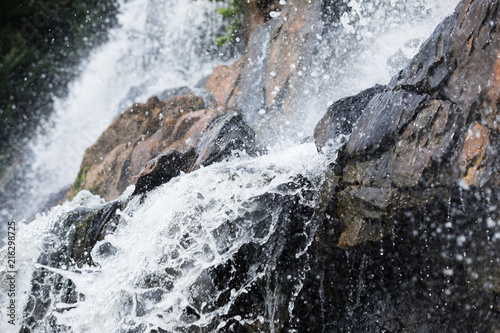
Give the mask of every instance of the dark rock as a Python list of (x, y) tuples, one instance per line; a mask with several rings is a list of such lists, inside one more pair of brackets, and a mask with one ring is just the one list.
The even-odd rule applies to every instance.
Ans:
[(244, 121), (241, 113), (235, 112), (218, 117), (214, 120), (209, 127), (203, 134), (198, 142), (196, 149), (198, 157), (190, 170), (194, 170), (202, 166), (206, 166), (221, 161), (230, 156), (232, 151), (238, 150), (246, 152), (249, 156), (257, 156), (257, 151), (254, 132)]
[(167, 182), (174, 177), (178, 176), (182, 172), (188, 173), (193, 171), (202, 166), (207, 166), (214, 163), (219, 162), (230, 156), (232, 152), (238, 150), (243, 151), (252, 156), (256, 156), (257, 152), (255, 144), (255, 134), (251, 128), (244, 122), (240, 113), (236, 112), (232, 112), (219, 116), (212, 120), (208, 126), (203, 128), (203, 132), (197, 135), (198, 139), (196, 145), (192, 144), (190, 148), (181, 152), (175, 149), (171, 149), (163, 153), (154, 159), (149, 161), (137, 177), (136, 187), (133, 195), (141, 194)]
[[(50, 310), (53, 302), (72, 305), (78, 302), (81, 297), (76, 291), (75, 283), (69, 278), (60, 274), (58, 270), (66, 271), (69, 275), (76, 274), (83, 265), (93, 265), (91, 252), (97, 242), (103, 239), (106, 235), (114, 230), (119, 222), (119, 217), (116, 209), (123, 209), (127, 203), (118, 201), (114, 201), (93, 209), (77, 209), (68, 213), (55, 223), (51, 231), (51, 236), (45, 238), (42, 247), (42, 252), (36, 263), (42, 266), (36, 268), (32, 277), (32, 286), (28, 300), (23, 309), (21, 325), (21, 331), (27, 332), (43, 330), (43, 320), (50, 322), (54, 330), (64, 330), (68, 328), (63, 325), (56, 324), (56, 318)], [(109, 247), (108, 242), (108, 255), (112, 255), (114, 249)], [(105, 250), (101, 247), (100, 251)]]
[(194, 162), (195, 154), (194, 150), (191, 150), (187, 153), (183, 154), (176, 150), (170, 150), (164, 153), (163, 153), (147, 163), (144, 168), (138, 176), (133, 195), (144, 193), (156, 187), (169, 181), (173, 178), (178, 176), (180, 172), (188, 169), (190, 165)]
[(315, 142), (319, 152), (330, 141), (334, 141), (341, 135), (347, 135), (351, 134), (354, 125), (369, 103), (375, 95), (383, 92), (385, 88), (378, 85), (363, 91), (357, 95), (344, 98), (336, 102), (329, 107), (325, 115), (316, 126), (314, 133)]
[(401, 91), (392, 91), (376, 95), (371, 99), (363, 113), (355, 125), (355, 129), (352, 134), (347, 144), (347, 152), (351, 155), (361, 155), (373, 153), (380, 149), (384, 149), (384, 146), (393, 144), (397, 134), (406, 126), (423, 103), (425, 103), (427, 96), (399, 90)]
[[(394, 211), (418, 206), (434, 198), (438, 199), (446, 189), (462, 186), (491, 186), (496, 191), (498, 184), (498, 168), (493, 166), (493, 161), (497, 159), (498, 129), (498, 88), (495, 84), (498, 80), (497, 59), (500, 43), (492, 43), (498, 33), (495, 29), (483, 30), (473, 24), (484, 26), (484, 22), (496, 22), (498, 9), (495, 2), (469, 4), (464, 2), (451, 17), (447, 18), (437, 29), (408, 67), (399, 73), (386, 89), (364, 92), (350, 99), (340, 101), (333, 105), (316, 129), (316, 144), (321, 148), (338, 133), (347, 133), (350, 125), (346, 117), (346, 123), (338, 124), (333, 111), (352, 101), (366, 106), (352, 129), (352, 133), (345, 147), (341, 152), (336, 171), (343, 185), (337, 196), (342, 210), (339, 214), (346, 233), (341, 239), (342, 246), (353, 246), (369, 239), (374, 240), (387, 235)], [(381, 192), (387, 193), (385, 207), (373, 206), (370, 198), (379, 196)], [(476, 42), (482, 42), (481, 56), (476, 55), (478, 51), (473, 47)], [(386, 226), (372, 229), (373, 223)], [(372, 236), (376, 229), (380, 236)]]

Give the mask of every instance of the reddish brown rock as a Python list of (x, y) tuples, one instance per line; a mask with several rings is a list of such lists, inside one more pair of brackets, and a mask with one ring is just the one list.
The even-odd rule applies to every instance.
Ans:
[[(127, 186), (135, 183), (135, 177), (149, 160), (172, 146), (181, 151), (195, 144), (197, 138), (221, 110), (206, 110), (202, 98), (189, 94), (171, 98), (166, 101), (160, 101), (155, 97), (150, 98), (145, 104), (137, 103), (118, 116), (103, 134), (98, 138), (97, 142), (86, 150), (78, 176), (68, 193), (68, 197), (72, 197), (83, 188), (110, 200), (117, 198)], [(190, 144), (190, 140), (195, 142)]]
[(165, 182), (178, 175), (180, 171), (190, 172), (200, 167), (219, 161), (230, 154), (232, 150), (245, 150), (254, 155), (254, 133), (243, 121), (241, 115), (233, 110), (214, 106), (206, 109), (202, 99), (191, 94), (171, 98), (166, 101), (160, 101), (155, 97), (150, 98), (146, 104), (135, 104), (114, 120), (93, 146), (87, 149), (77, 178), (67, 197), (73, 197), (78, 191), (85, 189), (108, 200), (116, 199), (130, 185), (137, 183), (136, 193), (143, 193)]
[(219, 65), (215, 68), (206, 85), (206, 89), (211, 92), (215, 100), (219, 105), (232, 106), (234, 100), (233, 95), (239, 93), (234, 89), (236, 89), (241, 70), (245, 62), (245, 57), (243, 56), (230, 66)]
[(196, 141), (192, 135), (189, 140), (190, 144), (177, 144), (180, 142), (185, 142), (188, 140), (177, 140), (171, 145), (165, 148), (161, 154), (148, 162), (138, 175), (134, 194), (141, 194), (167, 182), (174, 177), (178, 176), (182, 172), (188, 173), (196, 170), (200, 167), (209, 165), (218, 162), (231, 155), (233, 151), (243, 151), (254, 157), (257, 153), (255, 146), (255, 135), (252, 129), (245, 124), (241, 114), (235, 111), (219, 115), (205, 126), (194, 131), (197, 137)]
[[(253, 128), (260, 132), (271, 132), (282, 131), (286, 122), (290, 122), (292, 116), (296, 114), (295, 99), (302, 91), (306, 76), (304, 72), (313, 59), (309, 56), (316, 45), (316, 39), (309, 37), (320, 33), (322, 17), (322, 4), (318, 1), (288, 0), (285, 5), (279, 5), (278, 1), (251, 0), (248, 5), (247, 21), (244, 30), (248, 40), (245, 55), (230, 66), (218, 66), (207, 83), (207, 88), (213, 95), (218, 104), (234, 108), (238, 108), (243, 110), (246, 119)], [(263, 117), (257, 113), (262, 109), (268, 110), (268, 115)], [(274, 18), (269, 17), (272, 11)]]

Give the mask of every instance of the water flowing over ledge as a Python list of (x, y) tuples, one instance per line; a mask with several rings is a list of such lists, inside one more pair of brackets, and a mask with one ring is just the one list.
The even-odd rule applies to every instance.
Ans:
[[(373, 74), (359, 81), (355, 77), (376, 47), (369, 43), (391, 34), (368, 21), (388, 17), (392, 7), (405, 19), (419, 11), (417, 22), (436, 9), (424, 1), (406, 6), (397, 1), (377, 2), (378, 7), (359, 0), (343, 4), (344, 11), (329, 11), (330, 2), (297, 3), (291, 0), (278, 6), (270, 21), (252, 31), (245, 56), (214, 71), (213, 100), (206, 98), (209, 111), (241, 107), (244, 120), (254, 128), (262, 149), (252, 157), (240, 149), (209, 166), (184, 169), (158, 187), (134, 195), (131, 187), (117, 201), (105, 202), (85, 191), (21, 229), (22, 248), (31, 249), (23, 257), (23, 326), (32, 330), (101, 331), (209, 332), (342, 331), (496, 331), (499, 326), (498, 287), (499, 217), (496, 208), (499, 200), (498, 153), (498, 1), (464, 1), (436, 29), (429, 39), (402, 43), (382, 72), (395, 74), (390, 82), (347, 98), (338, 99), (372, 85)], [(316, 30), (310, 25), (294, 26), (292, 21), (312, 22), (322, 10), (338, 19), (328, 30)], [(299, 63), (275, 56), (292, 51), (285, 41), (293, 41)], [(324, 114), (314, 133), (316, 146), (306, 137)], [(319, 51), (308, 59), (300, 58), (305, 49)], [(401, 30), (397, 18), (387, 24)], [(406, 62), (422, 43), (421, 49), (411, 62)], [(294, 4), (305, 10), (294, 16)]]

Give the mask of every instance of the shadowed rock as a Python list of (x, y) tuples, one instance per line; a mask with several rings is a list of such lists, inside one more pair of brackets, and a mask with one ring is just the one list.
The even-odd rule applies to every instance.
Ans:
[(319, 151), (326, 146), (329, 141), (333, 141), (341, 135), (347, 135), (351, 134), (353, 126), (365, 109), (368, 103), (373, 99), (374, 95), (382, 93), (386, 89), (382, 86), (376, 86), (363, 91), (357, 95), (344, 98), (331, 105), (325, 115), (316, 126), (314, 133), (315, 142)]
[[(393, 288), (399, 290), (390, 300), (382, 301), (384, 310), (374, 316), (377, 326), (392, 330), (429, 331), (459, 329), (461, 321), (465, 331), (498, 331), (500, 327), (500, 307), (498, 303), (500, 292), (500, 243), (493, 235), (500, 235), (498, 207), (500, 203), (500, 140), (500, 98), (500, 62), (499, 1), (462, 1), (454, 14), (443, 21), (408, 66), (392, 79), (387, 88), (378, 91), (374, 88), (333, 104), (315, 130), (315, 140), (319, 150), (340, 134), (348, 134), (353, 119), (357, 118), (347, 143), (339, 153), (334, 172), (340, 184), (332, 195), (332, 215), (338, 219), (342, 232), (336, 244), (352, 254), (352, 262), (359, 261), (362, 255), (369, 259), (359, 265), (359, 279), (369, 279), (369, 271), (375, 268), (376, 276), (384, 276), (384, 282), (374, 282), (372, 288), (357, 287), (366, 297), (364, 302), (375, 302), (375, 293)], [(461, 320), (469, 315), (466, 310), (456, 310), (468, 307), (476, 309), (476, 318), (469, 325)], [(400, 272), (400, 276), (385, 276), (377, 267), (392, 268), (391, 272)], [(417, 297), (423, 290), (430, 290), (440, 296)], [(370, 328), (369, 320), (357, 319), (360, 327)], [(407, 317), (407, 307), (415, 308), (415, 318)], [(439, 324), (428, 319), (436, 316), (446, 319)], [(431, 307), (439, 303), (439, 314)], [(393, 323), (390, 314), (399, 321)]]
[(236, 112), (232, 112), (227, 114), (219, 116), (213, 120), (203, 133), (199, 133), (199, 137), (196, 144), (191, 146), (191, 148), (180, 151), (175, 148), (170, 149), (148, 162), (137, 177), (134, 194), (144, 193), (158, 186), (167, 182), (174, 177), (178, 176), (182, 172), (188, 173), (195, 170), (202, 166), (207, 166), (214, 163), (219, 162), (231, 155), (233, 151), (244, 151), (251, 156), (255, 156), (257, 152), (255, 145), (255, 135), (252, 129), (245, 124), (240, 113)]

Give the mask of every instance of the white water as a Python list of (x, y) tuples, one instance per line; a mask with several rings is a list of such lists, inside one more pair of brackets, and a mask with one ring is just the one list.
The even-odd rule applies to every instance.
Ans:
[(319, 51), (313, 60), (311, 68), (302, 68), (303, 75), (307, 77), (307, 83), (296, 100), (297, 113), (301, 120), (300, 126), (296, 126), (291, 134), (299, 138), (310, 134), (328, 106), (337, 100), (355, 94), (376, 84), (387, 84), (393, 75), (403, 68), (418, 51), (420, 46), (442, 20), (453, 12), (459, 0), (345, 0), (351, 10), (344, 13), (341, 17), (338, 29), (331, 29), (327, 35), (322, 37), (316, 36)]
[(120, 27), (110, 30), (110, 41), (98, 49), (83, 63), (81, 76), (70, 85), (69, 96), (55, 101), (55, 112), (51, 120), (52, 128), (46, 133), (40, 133), (29, 145), (26, 161), (20, 167), (24, 169), (21, 183), (11, 187), (17, 192), (12, 194), (13, 200), (0, 210), (0, 216), (7, 220), (21, 220), (33, 216), (50, 195), (59, 192), (72, 183), (76, 177), (85, 149), (92, 145), (116, 115), (134, 102), (145, 102), (150, 96), (171, 88), (186, 86), (194, 88), (198, 81), (208, 75), (216, 64), (205, 53), (204, 48), (212, 42), (218, 28), (222, 26), (221, 19), (215, 12), (215, 5), (207, 1), (196, 2), (189, 0), (176, 1), (134, 0), (121, 3), (121, 13), (118, 18)]
[[(320, 183), (322, 172), (325, 166), (324, 159), (318, 155), (313, 144), (308, 144), (278, 154), (214, 165), (176, 179), (152, 192), (143, 203), (137, 206), (132, 202), (122, 214), (119, 230), (96, 245), (92, 254), (98, 268), (91, 268), (82, 275), (58, 271), (74, 281), (78, 290), (86, 295), (85, 301), (77, 303), (75, 309), (56, 315), (59, 323), (71, 326), (75, 332), (85, 332), (114, 331), (119, 328), (128, 330), (145, 323), (148, 328), (161, 327), (170, 331), (188, 324), (181, 320), (183, 310), (188, 306), (198, 310), (211, 300), (209, 283), (203, 280), (206, 269), (226, 263), (243, 245), (252, 242), (263, 245), (275, 231), (278, 223), (278, 215), (269, 211), (272, 219), (264, 227), (264, 232), (255, 230), (255, 222), (244, 215), (253, 209), (252, 200), (258, 196), (271, 193), (286, 194), (279, 186), (289, 182), (299, 175), (310, 177)], [(228, 311), (229, 305), (206, 312), (196, 324), (202, 326)], [(171, 289), (148, 286), (144, 281), (151, 276), (160, 276), (172, 284)], [(243, 293), (262, 273), (253, 273), (244, 284), (243, 288), (231, 291), (233, 298)], [(99, 255), (99, 245), (110, 245), (117, 250), (115, 255)], [(156, 293), (155, 302), (145, 298), (148, 293)], [(129, 308), (123, 306), (131, 301)], [(96, 199), (91, 197), (90, 205)], [(304, 200), (304, 204), (314, 204)], [(74, 207), (74, 203), (65, 204)], [(140, 307), (143, 314), (138, 314)]]
[[(306, 175), (321, 182), (325, 160), (317, 155), (312, 143), (253, 160), (233, 161), (225, 165), (215, 165), (178, 178), (156, 190), (141, 205), (130, 203), (116, 232), (104, 239), (117, 249), (117, 254), (107, 257), (92, 253), (100, 268), (87, 268), (80, 274), (59, 272), (75, 281), (78, 291), (85, 295), (85, 301), (78, 302), (76, 308), (57, 315), (58, 323), (71, 325), (75, 332), (111, 332), (143, 324), (173, 329), (187, 324), (180, 319), (183, 310), (190, 301), (188, 294), (204, 268), (224, 262), (244, 244), (252, 240), (252, 229), (247, 225), (238, 225), (236, 235), (223, 234), (215, 237), (213, 231), (246, 212), (242, 204), (261, 194), (278, 191), (277, 185), (287, 183), (297, 175)], [(112, 31), (110, 42), (95, 52), (86, 62), (81, 77), (72, 84), (68, 98), (58, 101), (53, 130), (33, 144), (33, 172), (28, 174), (25, 194), (19, 202), (19, 211), (2, 213), (18, 219), (28, 216), (53, 193), (74, 181), (85, 148), (91, 145), (119, 111), (118, 107), (131, 87), (142, 87), (134, 100), (143, 101), (152, 94), (170, 88), (186, 85), (192, 87), (203, 77), (209, 74), (214, 65), (195, 52), (199, 41), (192, 40), (206, 24), (217, 26), (216, 18), (204, 16), (214, 10), (210, 2), (134, 0), (122, 5), (121, 28)], [(325, 56), (336, 54), (324, 69), (310, 68), (308, 73), (317, 78), (297, 103), (297, 109), (307, 111), (311, 116), (300, 130), (309, 135), (316, 122), (323, 114), (328, 103), (378, 83), (387, 83), (395, 69), (386, 63), (400, 49), (407, 59), (418, 51), (418, 45), (455, 6), (457, 0), (419, 1), (430, 12), (424, 19), (406, 14), (412, 10), (390, 12), (386, 8), (395, 8), (405, 1), (385, 1), (386, 9), (379, 12), (370, 9), (372, 1), (353, 1), (349, 4), (355, 11), (343, 16), (341, 38), (346, 38), (333, 49), (325, 49)], [(24, 304), (29, 291), (30, 279), (40, 252), (46, 250), (43, 240), (57, 222), (71, 210), (78, 207), (98, 207), (102, 201), (83, 192), (74, 201), (55, 208), (48, 215), (40, 216), (31, 224), (23, 225), (18, 237), (18, 287), (22, 292), (17, 304)], [(140, 287), (140, 278), (167, 268), (177, 270), (172, 289), (160, 291), (156, 301), (139, 301), (148, 288)], [(7, 332), (11, 327), (7, 325), (4, 311), (6, 299), (1, 300), (0, 330)], [(202, 325), (227, 309), (222, 308), (204, 315), (197, 324)], [(182, 244), (184, 234), (190, 234), (188, 247)], [(269, 225), (267, 236), (272, 234), (274, 220)], [(173, 259), (171, 253), (182, 248)], [(145, 312), (137, 316), (138, 306)], [(61, 309), (66, 304), (53, 304)], [(22, 311), (18, 307), (18, 319)]]

